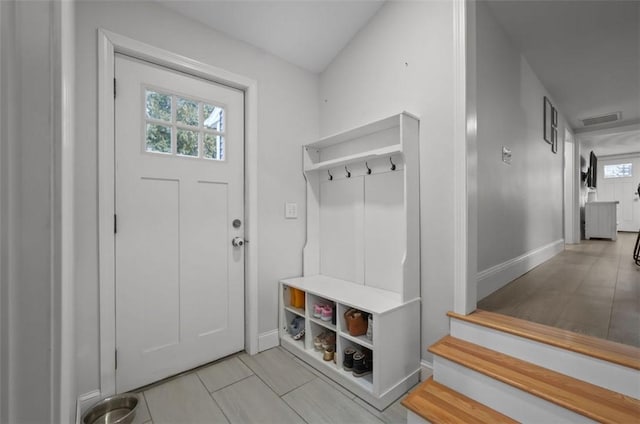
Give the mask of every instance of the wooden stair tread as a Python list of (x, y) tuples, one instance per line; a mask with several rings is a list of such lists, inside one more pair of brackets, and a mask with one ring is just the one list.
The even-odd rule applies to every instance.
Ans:
[(528, 321), (505, 315), (482, 310), (477, 310), (468, 315), (462, 315), (452, 312), (447, 312), (449, 317), (483, 326), (533, 340), (553, 346), (572, 351), (634, 369), (640, 370), (640, 348), (630, 346), (545, 325)]
[(640, 401), (635, 399), (530, 363), (450, 336), (446, 336), (428, 349), (430, 352), (444, 358), (541, 398), (594, 420), (606, 423), (640, 422)]
[(435, 423), (467, 423), (471, 424), (494, 423), (518, 423), (502, 414), (435, 381), (431, 377), (422, 383), (407, 396), (402, 402), (405, 407), (426, 420)]

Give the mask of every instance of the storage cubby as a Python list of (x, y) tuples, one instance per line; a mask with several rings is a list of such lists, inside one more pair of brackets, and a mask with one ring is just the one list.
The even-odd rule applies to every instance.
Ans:
[[(419, 381), (420, 362), (419, 167), (418, 137), (419, 123), (416, 117), (405, 112), (304, 146), (304, 171), (307, 183), (307, 240), (304, 250), (303, 277), (280, 280), (281, 320), (288, 318), (287, 313), (304, 313), (307, 335), (304, 343), (292, 343), (287, 334), (280, 331), (281, 345), (366, 401), (382, 410)], [(357, 377), (342, 368), (343, 351), (347, 347), (372, 353), (372, 374)], [(365, 335), (351, 336), (343, 315), (350, 307), (372, 316), (374, 325), (371, 340)], [(313, 338), (327, 329), (336, 333), (336, 364), (322, 359), (322, 353), (314, 350)], [(306, 294), (306, 310), (291, 309), (286, 293), (293, 288), (301, 290)], [(335, 321), (327, 321), (313, 316), (314, 304), (331, 304), (335, 315)]]
[[(304, 349), (308, 331), (306, 329), (306, 318), (295, 311), (287, 309), (283, 311), (283, 319), (281, 322), (280, 338), (285, 337), (290, 340), (291, 343), (296, 344), (299, 348)], [(295, 317), (300, 317), (305, 318), (305, 335), (300, 338), (301, 339), (296, 340), (293, 338), (294, 334), (291, 334), (289, 328), (292, 321)]]
[[(337, 327), (336, 326), (336, 304), (334, 301), (323, 298), (324, 297), (315, 296), (311, 294), (307, 297), (308, 301), (307, 308), (309, 311), (309, 318), (312, 322), (316, 322), (318, 324), (335, 332)], [(316, 317), (315, 310), (315, 305), (326, 305), (330, 306), (332, 311), (331, 315), (331, 319), (327, 320), (322, 318), (322, 314), (320, 317)]]

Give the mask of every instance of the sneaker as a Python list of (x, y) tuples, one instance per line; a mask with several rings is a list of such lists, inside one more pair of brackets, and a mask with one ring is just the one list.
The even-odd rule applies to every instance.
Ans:
[(323, 332), (314, 338), (314, 348), (319, 351), (322, 350), (322, 346), (328, 334), (327, 332)]
[(324, 309), (324, 305), (320, 304), (314, 304), (314, 306), (313, 317), (317, 318), (321, 318), (323, 307)]
[(299, 316), (295, 316), (292, 320), (288, 327), (288, 332), (292, 335), (298, 332), (299, 330), (300, 320), (303, 320), (304, 318)]
[(356, 352), (353, 356), (353, 369), (352, 373), (354, 377), (361, 377), (368, 374), (372, 373), (372, 361), (371, 354), (364, 353), (360, 352)]
[(292, 336), (294, 340), (299, 340), (304, 337), (305, 333), (304, 325), (299, 332)]
[(320, 317), (322, 321), (330, 321), (332, 320), (333, 312), (333, 307), (330, 305), (325, 305), (322, 309), (321, 313), (321, 317)]
[(322, 342), (322, 349), (325, 350), (332, 346), (336, 347), (335, 346), (336, 342), (336, 337), (334, 333), (332, 332), (327, 332), (326, 336), (325, 337)]
[(303, 317), (298, 316), (292, 320), (290, 327), (290, 334), (294, 340), (300, 340), (304, 336), (305, 332), (305, 321)]
[(344, 351), (343, 364), (343, 368), (348, 371), (352, 371), (353, 367), (353, 358), (356, 351), (355, 349), (351, 347), (347, 347)]

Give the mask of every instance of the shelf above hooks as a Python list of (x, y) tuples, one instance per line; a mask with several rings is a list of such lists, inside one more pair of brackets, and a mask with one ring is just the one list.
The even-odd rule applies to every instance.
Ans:
[(328, 169), (347, 165), (360, 162), (366, 162), (372, 159), (403, 153), (401, 144), (398, 144), (362, 152), (355, 154), (321, 162), (320, 162), (306, 166), (304, 170), (307, 172), (322, 170), (328, 170)]

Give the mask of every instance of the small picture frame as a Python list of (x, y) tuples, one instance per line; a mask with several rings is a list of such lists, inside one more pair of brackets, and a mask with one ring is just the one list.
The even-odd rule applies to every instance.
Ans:
[(558, 143), (558, 133), (557, 128), (552, 128), (551, 133), (552, 140), (551, 147), (552, 152), (555, 154), (557, 153)]
[(549, 99), (544, 95), (543, 114), (543, 137), (546, 142), (550, 144), (554, 143), (553, 142), (552, 137), (552, 131), (553, 107)]
[(552, 106), (552, 126), (555, 128), (557, 128), (558, 122), (558, 115), (557, 110), (556, 108)]

